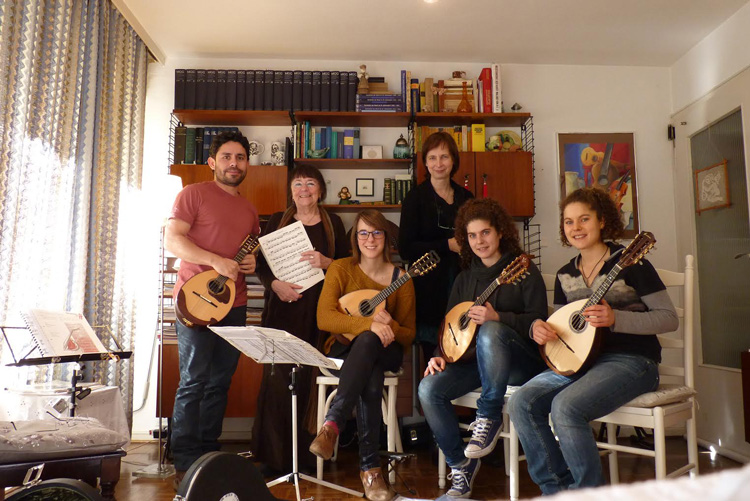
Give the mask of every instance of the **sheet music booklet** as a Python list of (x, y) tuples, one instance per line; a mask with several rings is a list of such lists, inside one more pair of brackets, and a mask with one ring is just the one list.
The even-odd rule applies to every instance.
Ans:
[(339, 368), (333, 360), (327, 358), (310, 344), (283, 330), (251, 326), (241, 327), (219, 327), (211, 326), (210, 329), (215, 332), (240, 351), (257, 362), (264, 363), (296, 364), (323, 367), (335, 370)]
[(262, 252), (272, 272), (277, 279), (303, 286), (303, 288), (295, 291), (300, 293), (323, 280), (325, 275), (321, 269), (312, 267), (309, 262), (300, 261), (300, 253), (314, 249), (301, 221), (296, 222), (265, 235), (259, 237)]
[(83, 315), (79, 313), (50, 311), (37, 309), (33, 309), (21, 314), (42, 357), (61, 357), (90, 354), (105, 354), (109, 353)]

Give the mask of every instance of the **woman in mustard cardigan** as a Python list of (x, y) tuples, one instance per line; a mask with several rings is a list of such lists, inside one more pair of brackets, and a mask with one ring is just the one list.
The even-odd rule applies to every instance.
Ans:
[(382, 290), (405, 272), (391, 263), (387, 221), (377, 210), (363, 210), (355, 220), (352, 232), (353, 257), (336, 260), (329, 266), (318, 304), (317, 317), (319, 329), (331, 333), (324, 349), (329, 356), (345, 359), (340, 372), (338, 390), (326, 417), (326, 421), (309, 450), (323, 459), (331, 459), (339, 431), (357, 403), (357, 420), (359, 439), (361, 477), (367, 498), (371, 500), (390, 500), (393, 496), (382, 475), (378, 453), (382, 416), (381, 403), (385, 371), (396, 371), (400, 368), (405, 350), (410, 347), (415, 335), (415, 295), (412, 282), (408, 281), (387, 298), (385, 309), (370, 317), (354, 317), (338, 310), (338, 300), (346, 294), (363, 289)]

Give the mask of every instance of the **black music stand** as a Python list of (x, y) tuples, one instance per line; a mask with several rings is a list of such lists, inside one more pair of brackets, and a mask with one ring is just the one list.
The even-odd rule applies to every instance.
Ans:
[(277, 363), (294, 364), (291, 374), (291, 382), (289, 386), (292, 400), (292, 472), (285, 474), (266, 484), (269, 488), (285, 482), (294, 483), (297, 501), (301, 501), (299, 485), (300, 479), (340, 491), (355, 497), (364, 497), (363, 493), (319, 479), (299, 472), (298, 465), (297, 401), (296, 380), (296, 374), (302, 365), (307, 365), (337, 369), (336, 365), (308, 343), (284, 331), (275, 329), (251, 327), (209, 327), (215, 332), (240, 351), (260, 364)]

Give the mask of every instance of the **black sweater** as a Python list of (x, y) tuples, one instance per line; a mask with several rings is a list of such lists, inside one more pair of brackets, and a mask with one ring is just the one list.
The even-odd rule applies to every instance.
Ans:
[(460, 270), (458, 254), (450, 251), (447, 240), (455, 236), (453, 228), (457, 209), (467, 200), (474, 197), (471, 192), (451, 181), (454, 192), (454, 204), (448, 204), (434, 192), (431, 182), (426, 180), (408, 193), (402, 204), (399, 234), (399, 253), (404, 260), (413, 261), (431, 250), (437, 251), (441, 261), (436, 268), (429, 273), (414, 280), (417, 303), (417, 325), (434, 326), (437, 341), (437, 329), (443, 318), (452, 282)]
[[(500, 285), (487, 300), (499, 314), (500, 321), (513, 329), (532, 345), (536, 346), (533, 340), (528, 338), (527, 334), (532, 323), (538, 319), (546, 319), (548, 310), (546, 289), (542, 276), (535, 264), (531, 261), (528, 271), (528, 275), (515, 285), (511, 284)], [(499, 277), (505, 267), (509, 265), (518, 255), (506, 253), (491, 267), (485, 267), (481, 260), (475, 256), (472, 262), (470, 268), (461, 272), (456, 279), (448, 303), (446, 312), (459, 303), (467, 301), (474, 301), (482, 294), (492, 281)]]

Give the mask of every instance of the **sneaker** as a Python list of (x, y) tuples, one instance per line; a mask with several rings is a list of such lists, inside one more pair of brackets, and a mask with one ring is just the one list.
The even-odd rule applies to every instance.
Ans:
[(310, 452), (325, 460), (329, 460), (333, 456), (334, 450), (338, 436), (338, 434), (335, 429), (331, 426), (324, 424), (321, 428), (317, 436), (311, 444), (309, 448)]
[(472, 430), (472, 436), (468, 444), (465, 449), (464, 453), (467, 458), (481, 458), (491, 453), (494, 449), (500, 436), (502, 425), (502, 420), (494, 420), (486, 418), (479, 417), (471, 424), (469, 429)]
[(452, 468), (447, 477), (452, 483), (451, 488), (446, 492), (446, 496), (457, 498), (470, 498), (474, 480), (479, 469), (481, 461), (478, 459), (468, 459), (463, 465), (457, 468)]

